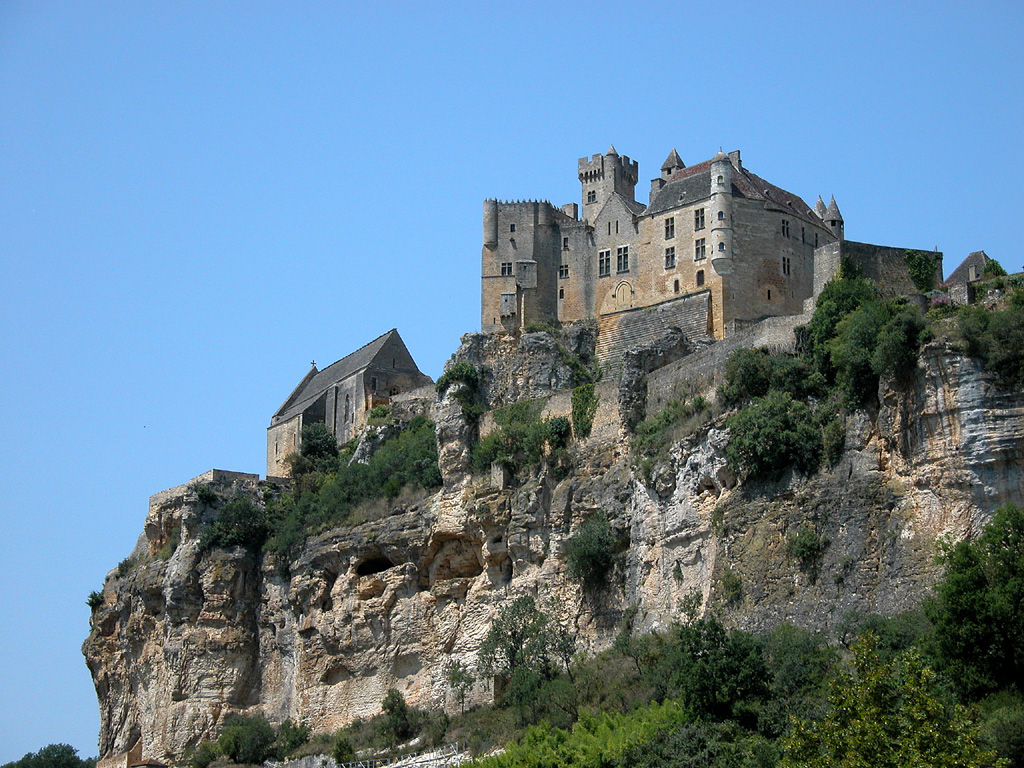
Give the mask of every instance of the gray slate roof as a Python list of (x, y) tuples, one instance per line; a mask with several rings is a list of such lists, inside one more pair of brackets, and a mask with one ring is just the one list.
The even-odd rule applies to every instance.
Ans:
[[(645, 213), (651, 215), (691, 204), (711, 196), (711, 159), (691, 166), (674, 173), (668, 182), (655, 195)], [(816, 214), (801, 198), (762, 179), (745, 168), (733, 168), (732, 196), (764, 201), (765, 208), (781, 211), (814, 223), (821, 224)]]
[(971, 252), (950, 275), (945, 282), (950, 285), (957, 284), (965, 284), (969, 282), (969, 266), (976, 266), (976, 279), (981, 277), (985, 265), (990, 259), (984, 251)]
[(390, 338), (398, 335), (397, 329), (392, 329), (372, 341), (322, 370), (312, 369), (273, 416), (272, 423), (285, 421), (302, 412), (316, 398), (334, 384), (364, 369), (371, 364), (373, 360)]

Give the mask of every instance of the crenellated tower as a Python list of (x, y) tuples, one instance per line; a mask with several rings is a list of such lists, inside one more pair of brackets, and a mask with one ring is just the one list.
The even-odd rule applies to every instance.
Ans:
[(583, 158), (578, 159), (578, 177), (582, 186), (582, 203), (583, 217), (592, 223), (600, 210), (613, 194), (619, 194), (631, 202), (635, 202), (635, 187), (639, 177), (638, 170), (638, 163), (627, 156), (619, 156), (612, 145), (604, 155), (594, 155), (591, 159)]

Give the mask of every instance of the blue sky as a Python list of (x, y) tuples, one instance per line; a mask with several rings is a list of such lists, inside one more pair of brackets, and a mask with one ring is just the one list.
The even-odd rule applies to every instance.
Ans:
[(87, 595), (130, 550), (141, 531), (149, 495), (214, 467), (263, 473), (268, 420), (314, 360), (324, 365), (396, 326), (423, 370), (436, 378), (463, 333), (477, 329), (482, 199), (579, 200), (576, 159), (615, 147), (640, 163), (639, 199), (673, 146), (688, 164), (737, 148), (750, 170), (809, 201), (835, 194), (851, 240), (944, 251), (947, 274), (969, 251), (983, 249), (1012, 272), (1022, 270), (1021, 223), (1024, 3), (874, 2), (563, 3), (63, 2), (1, 0), (0, 5), (0, 346), (4, 493), (0, 494), (0, 702), (0, 764), (56, 741), (95, 755), (99, 708), (79, 648), (88, 631)]

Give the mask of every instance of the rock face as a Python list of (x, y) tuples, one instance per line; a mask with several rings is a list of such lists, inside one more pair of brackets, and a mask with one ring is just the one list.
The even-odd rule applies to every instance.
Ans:
[[(436, 405), (435, 416), (444, 487), (431, 497), (397, 506), (383, 519), (312, 536), (292, 561), (281, 564), (242, 549), (202, 551), (199, 538), (219, 498), (241, 493), (260, 499), (263, 486), (252, 477), (222, 473), (154, 496), (132, 566), (110, 573), (84, 649), (101, 705), (100, 754), (109, 761), (141, 743), (145, 757), (178, 762), (188, 747), (215, 734), (229, 712), (264, 713), (271, 721), (302, 720), (319, 732), (378, 712), (386, 690), (396, 686), (413, 705), (456, 707), (443, 672), (452, 659), (472, 665), (493, 614), (517, 595), (532, 594), (543, 608), (571, 628), (585, 651), (607, 648), (631, 605), (640, 629), (662, 628), (677, 620), (690, 594), (733, 626), (759, 630), (786, 621), (828, 631), (850, 610), (892, 613), (916, 604), (935, 577), (935, 541), (976, 531), (998, 504), (1022, 501), (1023, 397), (999, 392), (976, 363), (939, 344), (925, 348), (915, 379), (906, 387), (882, 386), (878, 413), (858, 412), (846, 422), (846, 451), (836, 466), (806, 477), (791, 473), (774, 482), (739, 484), (726, 465), (724, 419), (713, 421), (679, 441), (645, 484), (632, 467), (625, 432), (574, 445), (574, 472), (559, 480), (545, 467), (522, 473), (504, 489), (470, 470), (469, 441), (473, 432), (450, 393)], [(583, 338), (467, 336), (456, 357), (487, 368), (483, 393), (491, 407), (571, 387), (594, 342)], [(566, 574), (565, 543), (581, 523), (602, 509), (628, 545), (620, 568), (601, 593), (585, 595)], [(798, 557), (791, 545), (798, 533), (818, 546)], [(469, 695), (487, 701), (492, 690), (484, 680)]]

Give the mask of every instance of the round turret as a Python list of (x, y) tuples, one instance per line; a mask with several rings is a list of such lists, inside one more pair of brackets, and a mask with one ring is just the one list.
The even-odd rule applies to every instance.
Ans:
[(498, 242), (498, 205), (496, 200), (484, 200), (483, 223), (483, 245), (492, 249), (496, 247)]
[(710, 210), (711, 218), (711, 262), (715, 272), (721, 275), (728, 274), (732, 271), (733, 265), (732, 189), (732, 180), (733, 168), (730, 158), (720, 149), (711, 162), (710, 172), (711, 202)]

